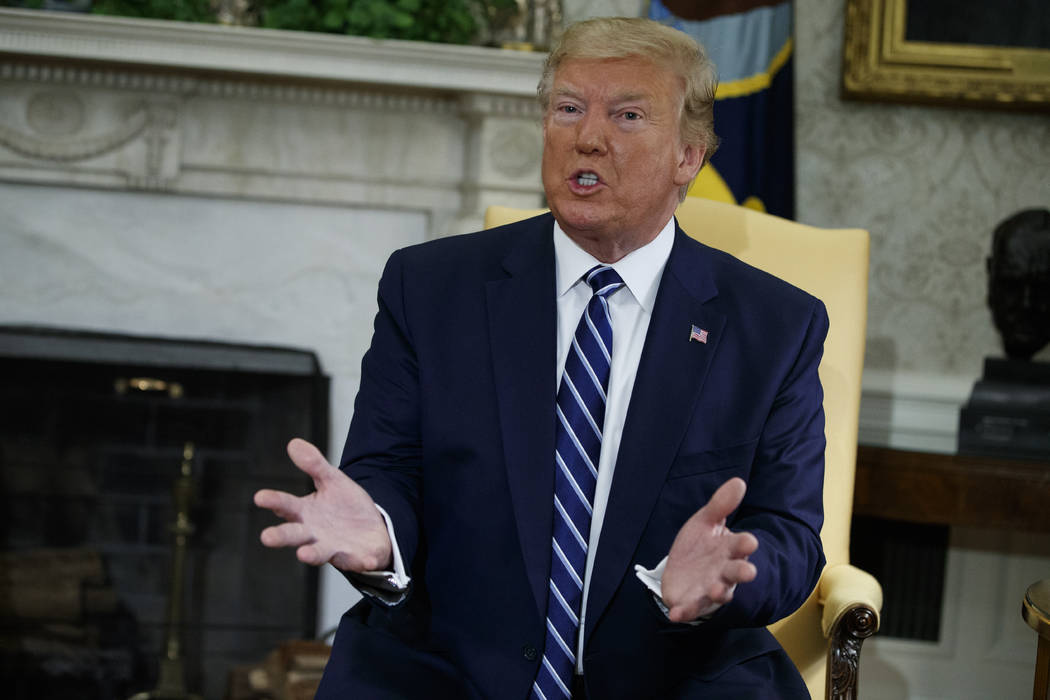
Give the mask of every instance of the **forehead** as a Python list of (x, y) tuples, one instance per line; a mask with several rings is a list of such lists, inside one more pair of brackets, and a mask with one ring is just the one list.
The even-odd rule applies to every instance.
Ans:
[(577, 58), (565, 60), (554, 74), (553, 95), (568, 94), (614, 99), (627, 97), (653, 100), (679, 98), (685, 87), (671, 69), (652, 60), (637, 56), (605, 59)]

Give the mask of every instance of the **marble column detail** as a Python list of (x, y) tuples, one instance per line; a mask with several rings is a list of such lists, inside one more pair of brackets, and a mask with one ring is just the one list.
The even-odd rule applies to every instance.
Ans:
[(459, 102), (460, 113), (468, 125), (463, 186), (463, 208), (456, 225), (464, 230), (480, 227), (484, 209), (492, 204), (530, 208), (543, 207), (540, 165), (542, 146), (541, 112), (535, 98), (477, 94), (462, 95)]

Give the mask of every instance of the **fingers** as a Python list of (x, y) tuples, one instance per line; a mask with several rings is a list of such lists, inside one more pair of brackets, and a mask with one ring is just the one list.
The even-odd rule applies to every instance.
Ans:
[(709, 614), (719, 607), (729, 604), (733, 600), (736, 584), (751, 582), (757, 575), (757, 569), (754, 564), (744, 560), (734, 560), (726, 563), (718, 580), (712, 582), (706, 588), (695, 590), (681, 601), (671, 604), (665, 592), (664, 601), (669, 604), (667, 616), (673, 622), (688, 622)]
[(726, 564), (722, 572), (722, 581), (731, 586), (738, 583), (746, 583), (754, 580), (757, 575), (757, 569), (754, 564), (745, 560), (732, 560)]
[(744, 559), (754, 553), (758, 549), (759, 543), (756, 537), (752, 534), (748, 532), (732, 533), (730, 545), (730, 555), (732, 559)]
[(315, 480), (321, 480), (328, 476), (327, 472), (334, 468), (325, 458), (318, 448), (312, 444), (300, 438), (294, 438), (287, 444), (287, 452), (290, 458), (297, 467)]
[(719, 523), (724, 521), (741, 503), (746, 492), (746, 483), (740, 477), (733, 477), (722, 484), (703, 508), (704, 518), (708, 523)]
[(300, 518), (299, 498), (288, 493), (269, 489), (261, 489), (254, 494), (253, 501), (258, 507), (270, 510), (281, 519), (297, 522)]
[(263, 530), (260, 538), (265, 546), (272, 547), (296, 547), (296, 557), (300, 562), (310, 565), (319, 566), (325, 564), (331, 556), (314, 542), (313, 535), (304, 527), (296, 523), (270, 527)]
[(320, 566), (330, 561), (339, 568), (346, 570), (364, 570), (360, 565), (355, 566), (354, 561), (345, 554), (339, 553), (334, 553), (319, 543), (311, 530), (300, 523), (287, 523), (266, 528), (260, 533), (260, 539), (265, 546), (274, 548), (287, 547), (296, 547), (296, 556), (299, 561), (309, 565)]
[(315, 544), (307, 544), (299, 547), (296, 551), (297, 559), (301, 562), (309, 565), (318, 566), (325, 564), (328, 558)]
[(306, 544), (311, 544), (314, 540), (313, 533), (300, 523), (290, 522), (265, 528), (260, 534), (260, 540), (266, 547), (299, 547)]

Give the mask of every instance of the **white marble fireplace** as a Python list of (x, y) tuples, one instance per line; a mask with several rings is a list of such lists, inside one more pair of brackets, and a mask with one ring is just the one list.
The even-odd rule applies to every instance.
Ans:
[[(543, 56), (503, 50), (0, 9), (0, 323), (108, 331), (131, 334), (294, 346), (315, 350), (332, 381), (330, 456), (338, 458), (358, 381), (359, 362), (370, 338), (376, 285), (385, 259), (394, 249), (433, 237), (476, 229), (488, 203), (540, 206), (538, 111), (533, 96)], [(329, 629), (353, 596), (341, 578), (323, 577), (318, 629)]]

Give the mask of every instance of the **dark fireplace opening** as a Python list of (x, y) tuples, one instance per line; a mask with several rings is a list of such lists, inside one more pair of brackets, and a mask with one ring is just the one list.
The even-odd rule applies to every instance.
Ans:
[(224, 697), (233, 667), (257, 662), (286, 640), (315, 637), (317, 571), (290, 563), (286, 553), (269, 551), (258, 542), (258, 532), (275, 519), (253, 506), (251, 496), (261, 486), (303, 493), (311, 486), (288, 461), (283, 446), (295, 435), (326, 446), (329, 384), (314, 353), (294, 349), (0, 326), (0, 611), (0, 684), (8, 698), (127, 698), (138, 692), (179, 687), (209, 699)]

